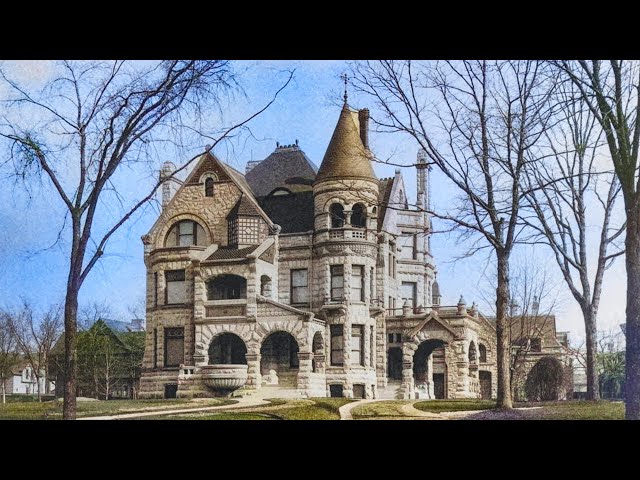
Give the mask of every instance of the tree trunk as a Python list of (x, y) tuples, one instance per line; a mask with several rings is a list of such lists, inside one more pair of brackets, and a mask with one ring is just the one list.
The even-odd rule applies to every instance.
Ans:
[(6, 390), (5, 381), (4, 377), (0, 379), (2, 383), (2, 401), (3, 405), (6, 404)]
[(625, 244), (626, 248), (627, 292), (626, 323), (626, 370), (625, 389), (626, 419), (640, 420), (640, 210), (639, 206), (634, 205), (627, 209), (627, 232)]
[(75, 285), (77, 283), (71, 278), (74, 273), (70, 273), (67, 289), (65, 303), (65, 342), (64, 387), (63, 419), (68, 420), (72, 420), (76, 418), (76, 392), (77, 354), (77, 335), (78, 289)]
[(597, 328), (596, 313), (588, 306), (583, 312), (585, 326), (586, 344), (586, 351), (587, 355), (586, 362), (587, 390), (587, 400), (599, 400), (600, 396), (597, 369), (597, 337), (596, 339)]
[(497, 259), (498, 273), (497, 278), (496, 301), (497, 371), (497, 408), (508, 409), (513, 408), (510, 381), (510, 339), (507, 312), (509, 300), (509, 264), (508, 259), (504, 253), (497, 251)]

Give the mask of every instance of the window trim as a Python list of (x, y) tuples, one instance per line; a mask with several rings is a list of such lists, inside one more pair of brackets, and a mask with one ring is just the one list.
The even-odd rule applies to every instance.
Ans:
[(354, 288), (355, 282), (357, 276), (354, 272), (358, 269), (360, 272), (360, 283), (359, 287), (360, 293), (360, 298), (358, 299), (352, 298), (352, 301), (365, 302), (365, 265), (358, 264), (354, 264), (352, 267), (351, 277), (352, 281), (351, 291), (358, 290), (358, 287)]
[[(330, 327), (330, 365), (340, 367), (344, 366), (344, 324), (331, 324)], [(334, 361), (334, 352), (341, 352), (342, 356), (342, 361), (338, 362)], [(335, 340), (338, 336), (342, 338), (342, 343)], [(333, 333), (338, 331), (339, 329), (339, 334)]]
[[(295, 269), (290, 269), (290, 305), (309, 305), (310, 301), (309, 300), (309, 268), (297, 268)], [(299, 272), (302, 271), (306, 272), (305, 278), (307, 283), (303, 286), (294, 286), (293, 282), (294, 280), (294, 272)], [(294, 302), (294, 289), (302, 289), (306, 289), (306, 293), (307, 301), (305, 302)]]
[[(176, 270), (165, 270), (164, 273), (165, 277), (164, 300), (165, 305), (183, 305), (187, 303), (186, 292), (186, 269), (178, 269)], [(185, 297), (183, 302), (169, 303), (168, 299), (169, 283), (176, 283), (182, 281), (185, 285)], [(184, 277), (184, 280), (169, 280), (167, 277), (167, 273), (182, 272)]]
[[(353, 366), (365, 366), (365, 328), (365, 324), (352, 324), (351, 331), (351, 337), (352, 342), (350, 342), (350, 364)], [(354, 349), (352, 343), (355, 338), (359, 338), (359, 349)], [(353, 362), (354, 352), (359, 352), (359, 362)], [(357, 336), (355, 332), (359, 332)]]
[[(344, 212), (344, 205), (338, 202), (335, 202), (330, 205), (329, 210), (330, 229), (344, 228), (346, 220), (346, 216)], [(339, 214), (333, 212), (334, 208), (340, 207), (341, 210)], [(333, 223), (335, 219), (336, 224)]]
[[(405, 300), (404, 293), (404, 287), (407, 286), (412, 285), (412, 303), (411, 307), (414, 312), (417, 307), (417, 282), (412, 282), (402, 281), (400, 287), (400, 292), (404, 301)], [(404, 308), (404, 304), (403, 302), (403, 306)]]
[(204, 189), (205, 197), (206, 197), (210, 198), (214, 196), (214, 185), (215, 181), (213, 177), (211, 176), (207, 176), (204, 181)]
[[(342, 301), (344, 297), (344, 264), (336, 264), (334, 265), (330, 265), (330, 297), (331, 301)], [(343, 278), (342, 279), (342, 287), (334, 287), (334, 279), (339, 277)], [(338, 290), (342, 290), (342, 294), (339, 298), (334, 295), (334, 290)], [(337, 269), (339, 266), (342, 270), (340, 275), (334, 274), (334, 269)]]
[[(184, 327), (173, 327), (169, 328), (164, 328), (164, 359), (163, 363), (165, 368), (173, 368), (180, 367), (181, 363), (175, 364), (168, 364), (168, 350), (167, 346), (170, 339), (181, 339), (183, 351), (182, 356), (182, 363), (184, 363), (184, 341), (185, 337), (184, 332)], [(181, 335), (170, 334), (172, 330), (176, 332), (181, 331)]]

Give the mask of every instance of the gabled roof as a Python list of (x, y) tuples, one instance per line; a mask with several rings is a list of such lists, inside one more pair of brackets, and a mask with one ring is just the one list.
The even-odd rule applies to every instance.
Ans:
[(409, 331), (409, 336), (412, 337), (418, 334), (428, 323), (433, 322), (437, 323), (451, 334), (452, 334), (454, 338), (458, 337), (457, 333), (445, 322), (439, 318), (436, 312), (432, 311), (419, 323), (413, 329)]
[(354, 121), (352, 113), (345, 102), (316, 178), (316, 182), (333, 178), (363, 178), (377, 180), (375, 176), (368, 152), (362, 142), (359, 130)]
[(285, 195), (275, 195), (257, 198), (261, 207), (274, 223), (282, 227), (281, 233), (291, 233), (306, 232), (314, 229), (314, 200), (312, 191), (304, 191)]
[(378, 227), (378, 232), (382, 230), (384, 219), (387, 211), (387, 207), (389, 203), (390, 196), (393, 188), (394, 178), (395, 177), (389, 178), (379, 180), (379, 201), (380, 207), (378, 211), (378, 219), (377, 223)]
[(285, 188), (293, 192), (311, 190), (311, 186), (316, 177), (317, 167), (296, 144), (287, 146), (280, 146), (265, 159), (248, 172), (245, 177), (253, 192), (256, 197), (266, 196), (277, 188)]
[[(273, 222), (261, 208), (255, 198), (250, 187), (242, 174), (228, 165), (221, 161), (210, 152), (205, 152), (198, 160), (196, 165), (185, 181), (175, 193), (171, 199), (166, 209), (169, 210), (186, 185), (193, 185), (197, 183), (201, 175), (208, 171), (213, 171), (217, 173), (220, 180), (229, 180), (233, 182), (243, 194), (248, 202), (252, 204), (257, 212), (270, 227), (273, 227)], [(166, 221), (162, 214), (156, 220), (148, 233), (150, 234), (155, 231), (161, 221)]]
[(226, 218), (231, 218), (235, 217), (239, 215), (246, 216), (261, 216), (255, 203), (250, 201), (246, 195), (242, 194), (240, 198), (236, 204), (231, 210)]

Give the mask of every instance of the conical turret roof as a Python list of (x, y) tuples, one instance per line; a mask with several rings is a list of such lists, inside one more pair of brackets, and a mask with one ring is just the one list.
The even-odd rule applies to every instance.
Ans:
[(316, 183), (327, 179), (338, 178), (351, 178), (356, 177), (377, 180), (374, 173), (368, 152), (361, 140), (359, 129), (354, 120), (357, 115), (352, 113), (345, 102), (337, 124), (316, 177)]

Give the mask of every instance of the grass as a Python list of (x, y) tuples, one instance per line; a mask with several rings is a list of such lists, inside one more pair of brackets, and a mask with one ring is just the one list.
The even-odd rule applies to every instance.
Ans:
[(625, 411), (624, 403), (620, 402), (600, 401), (596, 402), (582, 401), (570, 401), (566, 402), (546, 402), (542, 404), (537, 404), (533, 403), (524, 405), (518, 404), (517, 407), (524, 406), (542, 406), (543, 408), (534, 410), (524, 411), (524, 419), (561, 420), (571, 419), (576, 420), (623, 420)]
[(148, 417), (143, 417), (144, 420), (272, 420), (277, 419), (271, 415), (256, 413), (220, 412), (222, 413), (208, 413), (183, 415)]
[[(233, 400), (223, 399), (201, 399), (193, 401), (189, 399), (174, 399), (170, 400), (120, 400), (98, 401), (82, 401), (77, 403), (77, 418), (159, 410), (171, 408), (223, 405), (237, 403)], [(50, 401), (48, 402), (17, 402), (0, 405), (0, 420), (20, 420), (24, 419), (37, 420), (62, 419), (62, 401)]]
[(351, 413), (354, 418), (364, 418), (387, 417), (406, 417), (407, 415), (402, 410), (403, 406), (412, 402), (408, 400), (391, 400), (361, 405), (353, 409)]
[(418, 402), (414, 404), (415, 408), (422, 411), (434, 413), (476, 410), (483, 410), (495, 408), (496, 402), (491, 400), (465, 399), (457, 399), (455, 400), (434, 400)]
[(178, 420), (247, 420), (258, 419), (263, 420), (268, 419), (291, 420), (340, 420), (339, 407), (353, 401), (354, 399), (340, 398), (283, 399), (276, 398), (267, 400), (271, 402), (269, 406), (255, 407), (247, 407), (232, 411), (216, 413), (199, 413), (168, 416), (147, 417), (153, 419)]

